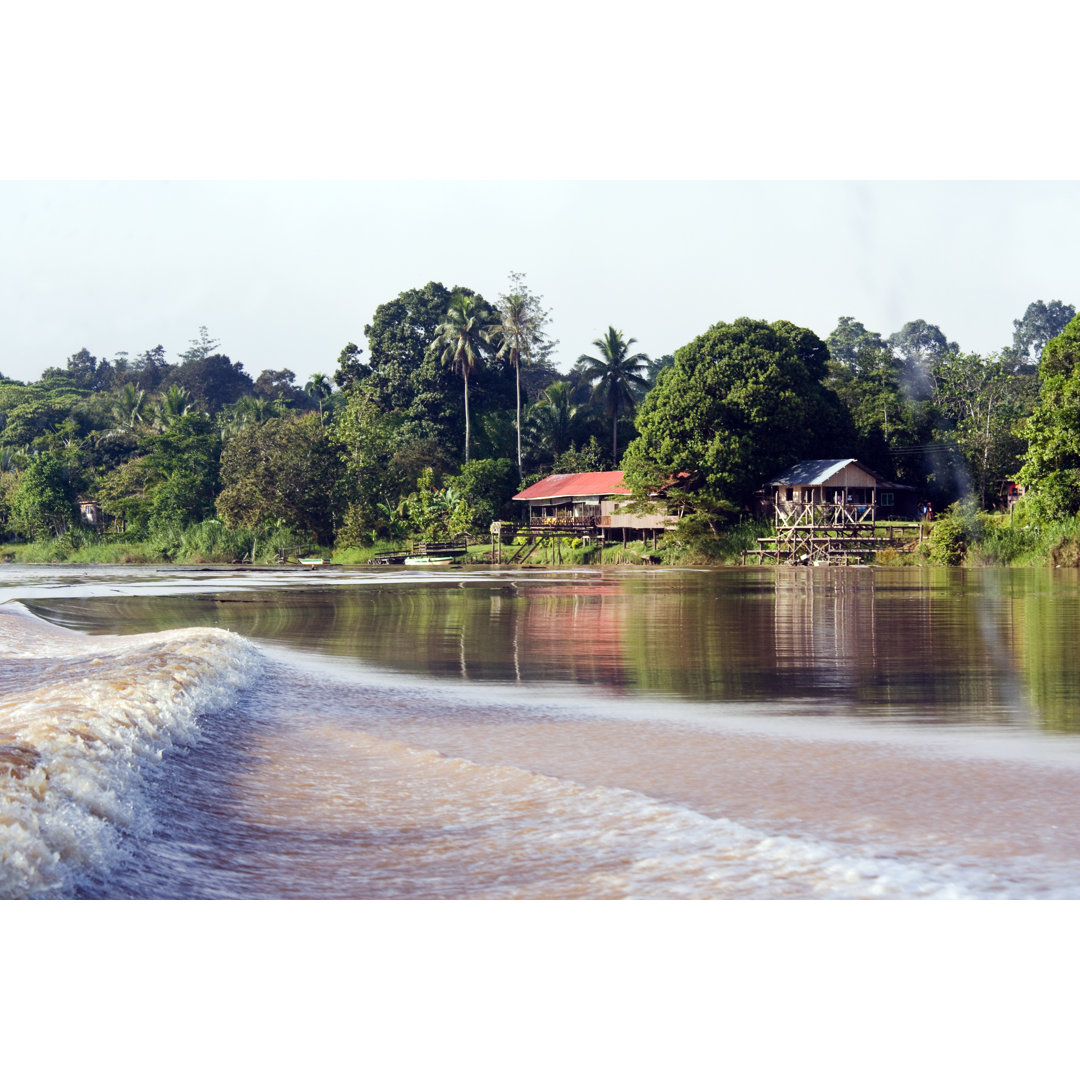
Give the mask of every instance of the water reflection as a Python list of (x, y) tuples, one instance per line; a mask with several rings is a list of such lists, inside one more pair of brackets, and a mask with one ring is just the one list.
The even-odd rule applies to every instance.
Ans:
[(608, 694), (659, 694), (697, 701), (803, 702), (836, 712), (917, 723), (1038, 724), (1049, 730), (1080, 731), (1080, 677), (1075, 659), (1080, 617), (1080, 579), (1072, 571), (785, 567), (631, 574), (599, 573), (569, 581), (479, 574), (419, 582), (368, 580), (364, 584), (180, 596), (130, 596), (37, 600), (28, 605), (49, 619), (92, 632), (139, 632), (185, 625), (219, 625), (260, 640), (404, 673), (469, 680), (513, 683), (558, 682), (603, 688)]

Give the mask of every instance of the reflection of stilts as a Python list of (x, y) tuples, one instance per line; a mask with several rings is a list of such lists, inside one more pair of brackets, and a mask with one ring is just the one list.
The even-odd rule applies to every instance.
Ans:
[(513, 659), (516, 682), (521, 682), (521, 674), (519, 662), (519, 633), (520, 611), (518, 604), (514, 604)]

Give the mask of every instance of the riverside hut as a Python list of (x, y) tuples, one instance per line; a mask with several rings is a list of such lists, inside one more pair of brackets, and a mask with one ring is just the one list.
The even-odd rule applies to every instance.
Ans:
[(676, 521), (668, 512), (662, 499), (655, 497), (656, 511), (651, 513), (631, 512), (628, 507), (633, 495), (625, 484), (623, 470), (604, 472), (553, 474), (528, 487), (513, 497), (513, 501), (523, 505), (527, 513), (526, 524), (534, 529), (544, 527), (585, 531), (617, 529), (652, 531), (674, 528)]

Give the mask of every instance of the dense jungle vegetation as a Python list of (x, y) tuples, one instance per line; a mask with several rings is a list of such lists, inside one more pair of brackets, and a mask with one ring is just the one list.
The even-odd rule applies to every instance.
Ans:
[[(548, 311), (519, 274), (511, 274), (506, 292), (491, 303), (471, 289), (430, 282), (379, 305), (365, 329), (366, 349), (350, 342), (302, 387), (291, 370), (264, 370), (254, 379), (202, 326), (189, 348), (170, 361), (161, 345), (104, 360), (84, 347), (31, 383), (0, 378), (0, 529), (5, 557), (37, 561), (271, 561), (284, 555), (320, 551), (348, 560), (413, 539), (486, 538), (492, 519), (517, 517), (509, 498), (526, 484), (550, 473), (622, 468), (636, 495), (679, 473), (684, 480), (672, 494), (683, 523), (662, 545), (669, 561), (721, 561), (735, 557), (758, 526), (750, 520), (756, 490), (778, 471), (804, 457), (856, 457), (887, 478), (917, 486), (938, 510), (934, 532), (918, 550), (892, 556), (946, 562), (1080, 561), (1080, 320), (1068, 303), (1034, 301), (1014, 323), (1013, 341), (988, 357), (964, 351), (936, 326), (917, 319), (886, 338), (845, 315), (825, 340), (791, 323), (744, 319), (715, 324), (671, 355), (653, 358), (633, 350), (636, 340), (611, 326), (563, 373), (557, 369)], [(1013, 514), (997, 513), (1008, 478), (1028, 488)], [(89, 503), (101, 512), (96, 528), (82, 514)]]

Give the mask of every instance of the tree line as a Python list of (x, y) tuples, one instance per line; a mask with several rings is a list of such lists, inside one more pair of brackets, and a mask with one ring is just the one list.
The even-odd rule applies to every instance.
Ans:
[(108, 531), (134, 541), (156, 539), (162, 557), (175, 557), (193, 527), (279, 531), (302, 544), (364, 547), (381, 540), (486, 532), (491, 520), (511, 513), (510, 497), (524, 484), (549, 473), (624, 468), (633, 490), (643, 495), (677, 476), (684, 510), (715, 528), (746, 511), (762, 482), (799, 458), (855, 456), (888, 477), (918, 486), (941, 506), (967, 495), (985, 507), (995, 502), (1006, 477), (1026, 483), (1045, 516), (1076, 514), (1080, 504), (1080, 325), (1070, 304), (1036, 301), (1014, 323), (1013, 341), (989, 357), (963, 351), (936, 326), (917, 319), (887, 338), (845, 315), (826, 339), (790, 323), (741, 319), (712, 326), (671, 355), (650, 359), (624, 331), (609, 326), (563, 375), (555, 366), (549, 312), (518, 273), (494, 303), (468, 288), (430, 282), (379, 305), (364, 330), (366, 349), (350, 342), (340, 351), (333, 374), (317, 373), (301, 388), (292, 370), (264, 370), (254, 379), (203, 328), (173, 363), (160, 344), (138, 355), (99, 359), (84, 348), (31, 383), (0, 378), (0, 532), (18, 540), (63, 535), (81, 524), (80, 505), (99, 507)]

